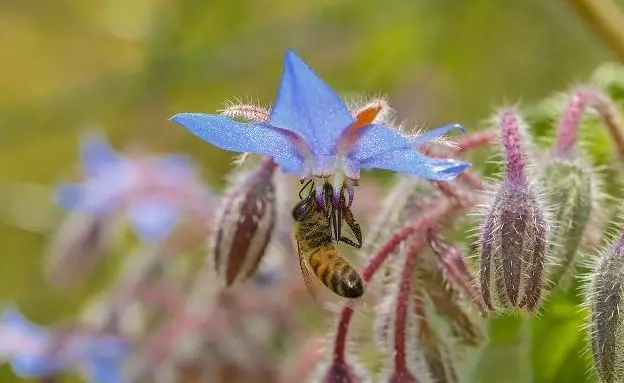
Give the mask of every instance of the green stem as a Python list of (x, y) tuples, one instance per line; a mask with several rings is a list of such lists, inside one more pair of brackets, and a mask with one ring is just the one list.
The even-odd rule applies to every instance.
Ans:
[(612, 0), (567, 0), (590, 26), (617, 55), (620, 60), (624, 62), (624, 14)]

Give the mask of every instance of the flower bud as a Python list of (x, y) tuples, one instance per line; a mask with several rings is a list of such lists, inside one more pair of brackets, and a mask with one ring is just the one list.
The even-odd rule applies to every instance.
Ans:
[(624, 276), (624, 235), (623, 235), (603, 253), (594, 271), (591, 275), (590, 284), (587, 296), (587, 304), (589, 308), (589, 327), (591, 346), (595, 368), (600, 381), (605, 383), (620, 382), (624, 380), (624, 372), (621, 367), (624, 363), (624, 339), (621, 334), (624, 327), (624, 322), (619, 308), (623, 303), (622, 277)]
[(469, 346), (478, 346), (484, 343), (486, 338), (481, 322), (471, 306), (470, 302), (457, 291), (453, 287), (449, 288), (448, 283), (441, 270), (426, 259), (429, 254), (425, 251), (421, 264), (417, 266), (415, 273), (417, 290), (414, 293), (415, 298), (419, 295), (423, 294), (428, 297), (437, 312), (449, 326), (451, 331), (451, 335), (456, 339), (458, 343)]
[(46, 270), (52, 280), (57, 284), (67, 285), (81, 281), (91, 272), (95, 264), (100, 258), (111, 238), (111, 222), (107, 217), (88, 212), (75, 212), (70, 215), (61, 225), (58, 231), (53, 237), (47, 255), (46, 264)]
[(546, 255), (548, 231), (544, 208), (538, 198), (534, 185), (529, 184), (526, 175), (526, 165), (528, 160), (523, 147), (523, 133), (524, 125), (520, 117), (515, 111), (508, 109), (499, 113), (497, 121), (501, 129), (501, 136), (505, 157), (505, 178), (500, 185), (488, 210), (481, 237), (481, 255), (480, 268), (481, 288), (484, 302), (489, 309), (512, 308), (523, 308), (532, 312), (536, 310), (540, 299), (543, 280), (543, 271)]
[(224, 281), (227, 287), (236, 282), (242, 282), (253, 276), (256, 270), (269, 242), (276, 218), (275, 186), (273, 180), (273, 174), (276, 166), (270, 158), (262, 162), (256, 169), (239, 177), (238, 183), (233, 186), (225, 198), (221, 212), (216, 227), (216, 234), (212, 243), (214, 247), (214, 264), (217, 272)]
[(586, 225), (590, 216), (595, 195), (595, 181), (591, 170), (579, 161), (557, 158), (540, 168), (540, 181), (548, 192), (547, 198), (552, 209), (553, 227), (552, 237), (548, 252), (553, 261), (548, 270), (548, 276), (547, 280), (555, 286), (568, 287), (574, 272), (578, 264), (580, 252), (578, 250)]
[(510, 182), (503, 182), (492, 205), (483, 230), (481, 258), (481, 288), (485, 304), (490, 309), (515, 307), (535, 311), (540, 299), (547, 240), (547, 229), (542, 209), (533, 191), (526, 185), (515, 185)]

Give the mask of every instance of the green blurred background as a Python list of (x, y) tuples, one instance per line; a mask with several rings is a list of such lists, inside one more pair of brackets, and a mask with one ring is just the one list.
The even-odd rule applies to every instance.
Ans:
[[(229, 154), (212, 148), (166, 119), (178, 111), (215, 111), (235, 97), (270, 104), (277, 87), (284, 49), (293, 48), (331, 85), (344, 94), (354, 96), (387, 94), (400, 119), (413, 124), (423, 121), (427, 126), (456, 121), (474, 129), (500, 104), (533, 101), (586, 79), (600, 63), (616, 57), (565, 1), (523, 0), (415, 0), (354, 1), (338, 0), (303, 1), (107, 0), (90, 1), (68, 0), (0, 0), (0, 241), (2, 248), (0, 274), (0, 299), (15, 301), (29, 318), (45, 324), (71, 315), (94, 283), (73, 291), (53, 289), (42, 274), (42, 256), (48, 234), (58, 222), (58, 212), (51, 207), (47, 188), (58, 180), (74, 176), (79, 133), (95, 125), (103, 126), (118, 149), (137, 140), (158, 151), (188, 152), (201, 163), (207, 181), (220, 185), (229, 166)], [(468, 380), (488, 382), (584, 382), (588, 365), (580, 356), (584, 344), (573, 294), (555, 300), (544, 317), (529, 326), (513, 316), (494, 320), (495, 337), (477, 376)], [(0, 368), (0, 382), (15, 380), (7, 367)]]

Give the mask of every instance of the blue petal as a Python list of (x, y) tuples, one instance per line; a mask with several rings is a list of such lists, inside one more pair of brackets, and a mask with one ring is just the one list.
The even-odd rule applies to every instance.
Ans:
[(107, 167), (116, 165), (121, 159), (115, 151), (109, 144), (103, 135), (96, 133), (90, 133), (85, 135), (81, 141), (81, 159), (83, 168), (87, 177), (94, 176), (104, 171)]
[(16, 308), (11, 306), (3, 311), (0, 317), (0, 327), (4, 328), (10, 331), (18, 332), (32, 338), (48, 339), (49, 335), (48, 331), (42, 327), (30, 321)]
[(149, 199), (137, 203), (132, 206), (130, 210), (130, 219), (135, 230), (140, 237), (144, 240), (152, 242), (158, 242), (166, 238), (171, 232), (179, 220), (180, 212), (178, 208), (165, 201), (157, 199)]
[(377, 168), (391, 170), (403, 173), (412, 174), (428, 180), (447, 180), (451, 179), (471, 165), (467, 162), (449, 159), (438, 159), (427, 157), (413, 149), (409, 148), (404, 148), (381, 154), (364, 161), (360, 165), (361, 168)]
[(15, 374), (23, 378), (40, 377), (52, 375), (61, 371), (67, 368), (67, 365), (52, 355), (28, 355), (24, 354), (15, 357), (9, 358), (9, 362)]
[(426, 132), (420, 134), (410, 139), (411, 145), (417, 147), (430, 141), (438, 137), (442, 136), (446, 134), (450, 131), (455, 129), (459, 130), (463, 133), (466, 132), (465, 128), (459, 124), (448, 124)]
[(373, 124), (362, 128), (354, 146), (350, 153), (350, 157), (362, 161), (380, 154), (397, 149), (410, 147), (410, 140), (398, 132), (382, 125)]
[(314, 154), (333, 154), (334, 143), (343, 130), (349, 126), (354, 120), (347, 107), (337, 94), (322, 80), (314, 73), (310, 67), (293, 52), (289, 50), (285, 54), (283, 74), (276, 99), (270, 113), (269, 120), (270, 124), (296, 133), (305, 138)]
[(224, 116), (199, 113), (182, 113), (174, 115), (170, 120), (183, 126), (199, 137), (220, 148), (236, 152), (250, 152), (274, 157), (277, 162), (289, 169), (301, 169), (303, 162), (292, 140), (285, 131), (267, 125), (255, 123), (240, 123)]
[(114, 207), (119, 193), (117, 187), (123, 184), (117, 179), (111, 180), (107, 179), (108, 183), (98, 181), (95, 185), (93, 182), (86, 184), (81, 184), (65, 182), (58, 185), (55, 192), (55, 197), (56, 201), (61, 208), (70, 211), (87, 211), (97, 213), (105, 213)]
[(50, 339), (50, 333), (44, 328), (35, 324), (22, 315), (18, 309), (14, 307), (9, 307), (3, 311), (0, 317), (0, 325), (1, 333), (5, 336), (0, 336), (0, 349), (5, 350), (9, 353), (7, 356), (12, 368), (16, 374), (23, 378), (44, 376), (62, 370), (65, 366), (59, 359), (52, 355), (29, 354), (27, 348), (23, 349), (13, 349), (2, 343), (4, 339), (11, 339), (12, 343), (17, 339), (21, 339), (30, 344), (38, 344), (42, 350)]
[(73, 183), (61, 183), (56, 187), (55, 194), (55, 198), (58, 205), (62, 208), (69, 211), (77, 209), (80, 205), (83, 200), (85, 192), (84, 188), (81, 184)]
[(89, 362), (85, 368), (86, 369), (85, 374), (88, 378), (88, 381), (94, 383), (124, 383), (124, 377), (121, 364), (121, 361), (103, 359), (101, 360), (94, 360)]
[(97, 383), (123, 383), (124, 379), (122, 366), (125, 359), (130, 356), (132, 351), (127, 342), (115, 337), (106, 337), (104, 338), (94, 339), (88, 353), (89, 357), (83, 367), (84, 373), (88, 377), (90, 382)]

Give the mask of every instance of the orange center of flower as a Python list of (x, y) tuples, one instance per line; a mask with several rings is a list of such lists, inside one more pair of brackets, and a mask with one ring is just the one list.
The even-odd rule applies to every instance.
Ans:
[(371, 104), (355, 112), (355, 120), (342, 134), (342, 136), (339, 141), (339, 152), (347, 152), (355, 144), (360, 129), (371, 124), (382, 110), (382, 106), (379, 104)]

